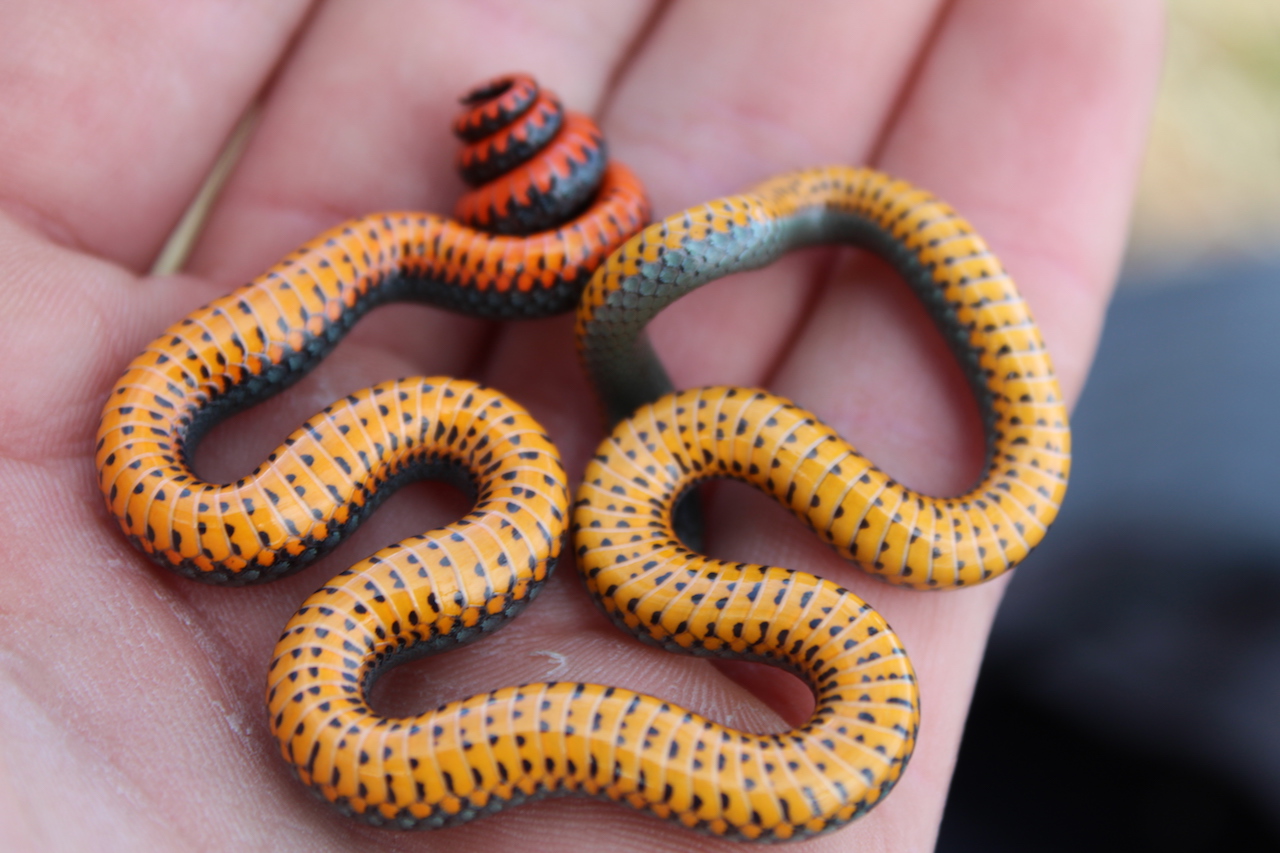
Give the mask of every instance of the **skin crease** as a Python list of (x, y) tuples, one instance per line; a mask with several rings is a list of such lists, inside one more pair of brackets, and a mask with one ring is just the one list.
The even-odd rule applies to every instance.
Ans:
[[(311, 850), (598, 849), (671, 851), (731, 848), (615, 805), (573, 799), (544, 802), (439, 834), (389, 834), (338, 817), (291, 779), (265, 728), (261, 685), (277, 631), (321, 581), (385, 543), (456, 518), (466, 507), (439, 485), (405, 490), (324, 563), (266, 588), (214, 589), (163, 573), (132, 550), (107, 517), (93, 480), (92, 441), (103, 397), (131, 356), (169, 323), (253, 275), (326, 226), (370, 210), (406, 207), (447, 211), (459, 189), (447, 127), (460, 93), (498, 72), (528, 69), (572, 107), (599, 115), (615, 155), (645, 179), (659, 216), (788, 170), (828, 162), (869, 163), (926, 188), (957, 208), (997, 251), (1040, 321), (1069, 400), (1083, 384), (1120, 252), (1159, 61), (1161, 8), (1155, 1), (958, 0), (944, 4), (647, 2), (288, 4), (264, 8), (209, 2), (10, 0), (0, 34), (0, 288), (0, 497), (7, 529), (0, 548), (0, 844), (7, 850)], [(763, 385), (812, 409), (889, 472), (915, 488), (960, 491), (978, 468), (980, 437), (960, 375), (905, 288), (873, 260), (811, 250), (753, 275), (717, 282), (674, 306), (653, 324), (655, 343), (680, 387), (714, 382)], [(790, 846), (794, 850), (929, 851), (933, 845), (974, 678), (1002, 582), (959, 593), (918, 594), (865, 579), (767, 500), (736, 486), (718, 489), (709, 509), (709, 552), (815, 572), (848, 586), (885, 615), (905, 643), (920, 676), (923, 712), (919, 747), (897, 790), (867, 817), (838, 833)], [(602, 435), (598, 414), (575, 358), (567, 317), (499, 328), (413, 305), (375, 311), (312, 376), (279, 398), (218, 428), (197, 457), (197, 469), (213, 479), (245, 473), (302, 420), (342, 394), (398, 375), (450, 373), (480, 379), (512, 395), (549, 429), (574, 477)], [(566, 563), (527, 612), (496, 635), (462, 650), (403, 668), (379, 686), (381, 707), (400, 713), (495, 687), (548, 677), (609, 683), (654, 693), (730, 724), (777, 731), (805, 714), (810, 701), (799, 682), (753, 665), (714, 665), (645, 648), (605, 622)], [(245, 106), (261, 91), (262, 119), (184, 275), (158, 279), (142, 275)]]

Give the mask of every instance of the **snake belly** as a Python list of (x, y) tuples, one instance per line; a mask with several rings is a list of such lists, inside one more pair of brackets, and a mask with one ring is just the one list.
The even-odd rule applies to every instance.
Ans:
[[(809, 684), (817, 702), (810, 720), (794, 731), (764, 736), (709, 723), (655, 698), (638, 698), (643, 734), (630, 729), (618, 746), (642, 751), (640, 764), (663, 781), (660, 798), (650, 787), (633, 804), (728, 837), (775, 840), (825, 832), (865, 813), (896, 784), (914, 748), (920, 698), (910, 663), (889, 626), (871, 607), (832, 582), (786, 569), (710, 559), (686, 546), (677, 530), (676, 506), (689, 489), (712, 477), (744, 480), (779, 501), (842, 555), (883, 580), (924, 590), (957, 588), (991, 579), (1015, 565), (1042, 538), (1064, 495), (1070, 459), (1068, 419), (1043, 341), (1023, 301), (989, 248), (953, 210), (921, 190), (872, 170), (832, 167), (784, 175), (745, 193), (686, 210), (642, 231), (609, 257), (583, 293), (577, 326), (580, 355), (614, 427), (589, 464), (574, 504), (573, 531), (578, 566), (594, 598), (621, 628), (672, 651), (764, 661), (794, 672)], [(793, 248), (818, 243), (845, 243), (873, 250), (891, 262), (923, 301), (963, 367), (980, 407), (987, 436), (987, 465), (974, 488), (951, 499), (923, 495), (895, 481), (810, 413), (781, 397), (756, 389), (716, 387), (675, 392), (642, 331), (652, 316), (683, 294), (720, 276), (765, 265)]]

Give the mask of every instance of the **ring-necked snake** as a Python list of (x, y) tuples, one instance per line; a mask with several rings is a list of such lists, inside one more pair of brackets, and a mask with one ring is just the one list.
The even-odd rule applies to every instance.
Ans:
[[(471, 382), (442, 378), (399, 380), (349, 396), (308, 421), (250, 477), (226, 486), (196, 480), (186, 462), (201, 432), (223, 416), (280, 390), (316, 363), (367, 307), (390, 298), (422, 298), (463, 310), (504, 317), (563, 308), (604, 253), (572, 245), (584, 235), (626, 236), (646, 213), (630, 175), (611, 165), (593, 206), (558, 236), (567, 260), (421, 213), (368, 217), (320, 236), (251, 284), (172, 327), (132, 364), (106, 404), (97, 452), (102, 490), (126, 534), (161, 563), (202, 581), (241, 583), (275, 578), (312, 560), (358, 523), (398, 481), (443, 475), (474, 489), (476, 508), (459, 522), (382, 549), (313, 593), (285, 628), (271, 664), (267, 697), (272, 729), (299, 777), (342, 810), (376, 824), (408, 828), (452, 825), (541, 795), (571, 793), (604, 796), (716, 834), (744, 839), (786, 839), (826, 831), (858, 816), (888, 793), (911, 755), (918, 719), (916, 686), (909, 662), (883, 618), (847, 590), (799, 571), (710, 560), (685, 548), (672, 526), (673, 507), (685, 491), (708, 477), (741, 478), (772, 494), (843, 554), (888, 580), (935, 589), (979, 582), (1008, 568), (1039, 540), (1063, 494), (1070, 457), (1065, 414), (1039, 334), (1000, 265), (961, 219), (927, 194), (868, 170), (832, 168), (790, 175), (657, 223), (625, 243), (596, 271), (580, 305), (578, 329), (582, 357), (616, 427), (591, 461), (573, 511), (577, 562), (594, 596), (620, 626), (671, 650), (765, 660), (806, 678), (818, 698), (811, 721), (794, 731), (765, 735), (734, 731), (670, 704), (620, 688), (562, 682), (503, 688), (406, 719), (381, 717), (366, 704), (369, 686), (392, 662), (454, 646), (500, 625), (531, 599), (557, 559), (567, 508), (564, 477), (555, 449), (531, 417), (505, 396)], [(763, 391), (712, 387), (673, 394), (641, 331), (660, 307), (704, 282), (811, 242), (848, 242), (874, 249), (892, 260), (925, 302), (962, 362), (982, 406), (988, 435), (988, 471), (971, 493), (947, 501), (917, 495), (884, 475), (811, 415)], [(536, 89), (524, 78), (505, 78), (478, 90), (457, 129), (463, 137), (489, 134), (516, 116), (522, 139), (546, 124)], [(480, 141), (461, 160), (486, 163), (513, 146)], [(537, 256), (577, 276), (571, 284), (530, 268)]]

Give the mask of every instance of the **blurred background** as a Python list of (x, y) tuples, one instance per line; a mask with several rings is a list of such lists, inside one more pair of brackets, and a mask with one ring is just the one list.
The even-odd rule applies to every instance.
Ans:
[(994, 630), (968, 724), (939, 843), (939, 853), (1026, 851), (1280, 851), (1280, 0), (1170, 0), (1166, 65), (1138, 198), (1130, 249), (1093, 372), (1074, 418), (1074, 469), (1067, 504), (1045, 543), (1016, 573)]

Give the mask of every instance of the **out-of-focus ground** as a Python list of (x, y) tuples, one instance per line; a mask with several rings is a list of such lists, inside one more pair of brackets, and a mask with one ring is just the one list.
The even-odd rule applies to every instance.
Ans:
[(1159, 273), (1224, 257), (1269, 258), (1280, 252), (1280, 0), (1173, 0), (1169, 1), (1166, 62), (1141, 179), (1126, 267), (1144, 282), (1156, 280)]

